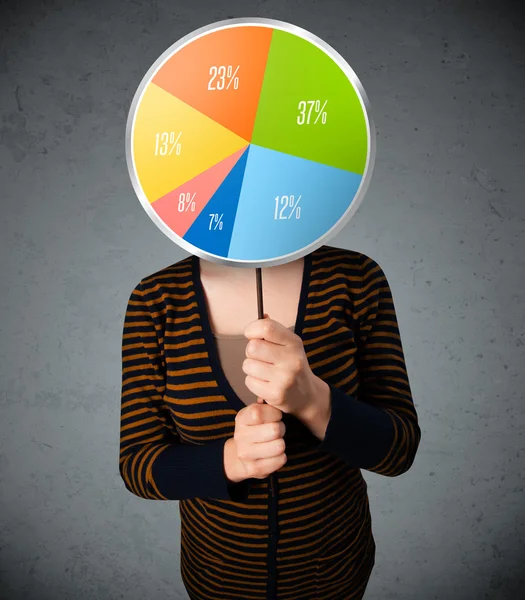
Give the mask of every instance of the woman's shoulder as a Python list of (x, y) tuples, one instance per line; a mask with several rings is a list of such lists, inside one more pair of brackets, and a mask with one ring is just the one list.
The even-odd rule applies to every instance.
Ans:
[(149, 309), (156, 319), (166, 314), (168, 306), (173, 306), (181, 295), (187, 293), (187, 289), (191, 286), (192, 272), (192, 255), (191, 255), (143, 276), (134, 286), (131, 296), (135, 303), (140, 302)]
[[(323, 245), (309, 253), (315, 264), (337, 267), (352, 282), (368, 280), (371, 276), (385, 278), (383, 269), (377, 260), (362, 251), (328, 245)], [(187, 286), (194, 276), (192, 268), (194, 255), (190, 255), (142, 277), (138, 285), (144, 294), (161, 295), (179, 283)]]
[(135, 287), (139, 289), (143, 295), (151, 299), (155, 296), (160, 297), (169, 290), (171, 290), (179, 284), (187, 283), (192, 277), (192, 255), (191, 255), (143, 276)]
[(325, 245), (312, 253), (312, 255), (316, 255), (322, 261), (336, 263), (344, 273), (354, 278), (368, 277), (370, 274), (377, 273), (384, 275), (383, 270), (378, 261), (365, 253), (357, 250)]

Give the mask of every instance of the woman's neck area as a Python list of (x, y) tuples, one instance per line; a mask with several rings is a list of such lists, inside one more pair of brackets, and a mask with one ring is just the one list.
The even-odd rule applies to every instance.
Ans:
[[(201, 276), (215, 278), (219, 278), (233, 282), (250, 282), (255, 281), (255, 268), (239, 267), (234, 267), (227, 265), (220, 264), (201, 258), (199, 258)], [(280, 279), (295, 271), (304, 261), (304, 257), (284, 264), (270, 267), (262, 267), (262, 278)]]

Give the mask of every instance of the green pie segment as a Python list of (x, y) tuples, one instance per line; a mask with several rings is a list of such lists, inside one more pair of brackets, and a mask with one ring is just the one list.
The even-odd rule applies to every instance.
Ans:
[(368, 147), (368, 134), (364, 111), (356, 91), (347, 76), (335, 61), (312, 42), (290, 33), (275, 29), (273, 33), (251, 141), (253, 144), (362, 175), (365, 171)]

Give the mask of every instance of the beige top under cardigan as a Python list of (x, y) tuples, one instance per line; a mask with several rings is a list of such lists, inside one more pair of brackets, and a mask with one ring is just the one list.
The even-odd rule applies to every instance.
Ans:
[[(251, 404), (256, 402), (257, 398), (247, 387), (245, 383), (246, 375), (242, 369), (242, 364), (246, 357), (246, 347), (249, 341), (243, 334), (235, 335), (213, 333), (216, 344), (220, 362), (225, 375), (231, 386), (242, 402), (247, 405)], [(294, 332), (294, 326), (287, 328)]]

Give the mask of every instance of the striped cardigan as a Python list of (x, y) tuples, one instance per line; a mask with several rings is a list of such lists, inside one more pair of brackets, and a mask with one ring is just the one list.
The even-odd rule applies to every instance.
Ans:
[(330, 600), (362, 598), (375, 560), (375, 543), (372, 533), (367, 486), (360, 469), (391, 477), (407, 472), (414, 460), (421, 436), (412, 396), (390, 287), (379, 263), (361, 253), (325, 245), (306, 255), (295, 332), (302, 339), (311, 370), (331, 386), (331, 415), (323, 441), (317, 439), (295, 416), (284, 414), (287, 463), (270, 477), (231, 483), (224, 474), (223, 451), (226, 440), (233, 436), (236, 413), (245, 406), (227, 381), (219, 360), (207, 310), (198, 257), (192, 255), (141, 280), (131, 292), (124, 320), (122, 346), (122, 377), (119, 472), (128, 491), (141, 498), (155, 500), (179, 500), (181, 524), (181, 577), (191, 600), (241, 599), (246, 600)]

